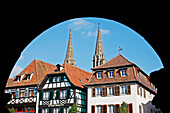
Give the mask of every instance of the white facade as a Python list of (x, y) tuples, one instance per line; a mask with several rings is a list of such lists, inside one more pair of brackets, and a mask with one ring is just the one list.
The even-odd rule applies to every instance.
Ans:
[[(109, 95), (104, 97), (100, 96), (98, 96), (92, 97), (92, 87), (98, 88), (99, 87), (106, 86), (107, 88), (107, 93), (109, 92), (108, 89), (109, 91), (108, 87), (112, 86), (116, 85), (115, 84), (107, 85), (102, 85), (88, 86), (88, 90), (87, 91), (88, 95), (87, 106), (87, 113), (91, 113), (91, 107), (92, 105), (95, 106), (95, 113), (97, 113), (96, 105), (107, 105), (107, 113), (109, 113), (108, 105), (114, 105), (118, 104), (121, 105), (123, 101), (128, 104), (132, 104), (132, 109), (133, 113), (156, 113), (153, 111), (161, 111), (158, 109), (156, 109), (154, 105), (153, 106), (151, 102), (153, 99), (154, 95), (152, 94), (147, 90), (142, 87), (138, 87), (138, 85), (137, 83), (133, 83), (127, 84), (128, 83), (124, 83), (122, 84), (116, 84), (121, 86), (130, 85), (131, 89), (131, 93), (130, 95), (124, 94), (119, 93), (121, 94), (119, 96)], [(141, 106), (141, 112), (139, 112), (139, 106)], [(140, 95), (140, 92), (142, 92), (142, 95)], [(145, 98), (144, 95), (144, 91), (145, 93)], [(136, 89), (139, 88), (138, 90)], [(120, 91), (121, 93), (121, 88)], [(138, 92), (139, 90), (139, 94)]]

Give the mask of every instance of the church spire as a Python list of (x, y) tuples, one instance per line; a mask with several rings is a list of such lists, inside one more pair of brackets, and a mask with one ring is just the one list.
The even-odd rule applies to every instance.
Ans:
[(98, 24), (98, 29), (97, 40), (96, 45), (95, 54), (93, 58), (93, 67), (96, 67), (105, 63), (106, 61), (104, 53), (102, 39), (101, 35), (100, 22)]
[(104, 54), (103, 47), (102, 39), (101, 35), (100, 22), (98, 24), (98, 31), (97, 38), (96, 47), (95, 54)]
[(67, 47), (67, 50), (66, 57), (64, 61), (65, 62), (68, 64), (76, 66), (75, 65), (74, 55), (73, 52), (72, 39), (71, 33), (71, 29), (70, 28), (69, 39)]

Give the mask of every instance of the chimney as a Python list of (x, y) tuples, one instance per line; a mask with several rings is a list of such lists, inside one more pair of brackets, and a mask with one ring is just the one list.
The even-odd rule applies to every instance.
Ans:
[(58, 72), (62, 70), (63, 68), (64, 67), (59, 64), (57, 64), (56, 67), (57, 67), (56, 71)]

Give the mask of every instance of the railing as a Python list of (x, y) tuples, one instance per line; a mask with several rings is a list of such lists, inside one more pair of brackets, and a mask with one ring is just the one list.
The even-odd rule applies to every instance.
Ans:
[(27, 103), (31, 103), (36, 102), (36, 97), (32, 96), (33, 97), (26, 97), (14, 98), (10, 100), (7, 104), (16, 104)]

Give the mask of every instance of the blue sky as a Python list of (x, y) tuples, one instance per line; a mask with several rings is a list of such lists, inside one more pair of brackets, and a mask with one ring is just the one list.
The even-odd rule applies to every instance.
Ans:
[(67, 45), (69, 36), (69, 29), (73, 30), (72, 31), (72, 35), (73, 45), (74, 57), (76, 61), (76, 66), (87, 71), (91, 72), (93, 55), (94, 55), (97, 36), (98, 22), (100, 22), (102, 38), (103, 42), (104, 52), (106, 56), (107, 61), (111, 59), (119, 54), (118, 50), (120, 45), (122, 49), (121, 54), (130, 61), (141, 67), (141, 69), (149, 75), (153, 71), (158, 70), (164, 67), (159, 57), (152, 47), (148, 43), (143, 37), (136, 32), (130, 28), (118, 22), (111, 20), (100, 18), (93, 18), (87, 17), (89, 18), (79, 18), (73, 19), (57, 24), (43, 32), (38, 36), (23, 50), (10, 75), (10, 77), (14, 77), (16, 75), (29, 65), (34, 59), (38, 59), (55, 65), (58, 64), (63, 64), (66, 54)]

